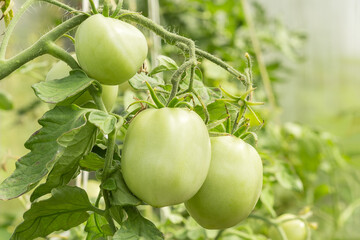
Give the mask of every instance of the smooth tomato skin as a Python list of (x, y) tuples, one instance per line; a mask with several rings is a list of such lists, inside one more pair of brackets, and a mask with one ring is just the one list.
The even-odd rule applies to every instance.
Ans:
[(142, 32), (132, 25), (122, 21), (104, 16), (99, 13), (90, 17), (79, 26), (75, 36), (75, 50), (80, 65), (85, 72), (91, 77), (97, 80), (104, 85), (118, 85), (130, 79), (140, 68), (146, 58), (148, 50), (146, 39)]
[(192, 217), (203, 227), (209, 229), (222, 229), (231, 227), (237, 224), (246, 218), (251, 212), (255, 206), (260, 196), (262, 187), (263, 175), (263, 171), (262, 162), (257, 152), (253, 147), (242, 140), (231, 136), (211, 137), (211, 162), (209, 171), (206, 179), (203, 185), (194, 197), (185, 202), (185, 206)]
[[(69, 75), (69, 72), (73, 69), (69, 66), (65, 63), (66, 62), (60, 61), (56, 63), (55, 63), (46, 76), (46, 81), (49, 81), (63, 78)], [(118, 93), (118, 86), (112, 86), (102, 85), (102, 99), (107, 110), (107, 111), (111, 111), (116, 101)], [(74, 102), (75, 105), (82, 106), (92, 100), (93, 100), (89, 92), (87, 91), (86, 91), (78, 97)], [(75, 57), (74, 54), (73, 57)]]
[(206, 126), (200, 117), (194, 112), (186, 109), (174, 108), (163, 108), (161, 109), (148, 109), (141, 112), (134, 118), (130, 124), (125, 137), (122, 156), (122, 169), (125, 182), (131, 191), (139, 198), (145, 202), (155, 207), (160, 207), (178, 204), (190, 199), (199, 189), (205, 180), (209, 168), (211, 151), (210, 140)]
[[(298, 219), (294, 219), (296, 216), (292, 214), (283, 214), (276, 219), (279, 221), (283, 221), (289, 219), (293, 219), (295, 220), (292, 220), (286, 221), (280, 224), (280, 227), (283, 229), (288, 240), (306, 240), (307, 236), (307, 232), (305, 223), (302, 221)], [(273, 240), (280, 240), (282, 239), (279, 233), (276, 228), (272, 227), (269, 232), (270, 238)]]

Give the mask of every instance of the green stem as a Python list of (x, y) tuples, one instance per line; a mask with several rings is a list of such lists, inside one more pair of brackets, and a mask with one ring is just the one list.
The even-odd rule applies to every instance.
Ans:
[(16, 25), (20, 19), (21, 17), (25, 12), (36, 0), (27, 0), (20, 8), (17, 13), (9, 24), (5, 32), (3, 40), (0, 47), (0, 61), (5, 60), (6, 48), (7, 48), (10, 37)]
[(103, 174), (102, 180), (104, 181), (108, 178), (110, 167), (111, 169), (113, 159), (114, 149), (115, 151), (116, 135), (116, 130), (114, 130), (108, 135), (107, 148), (107, 149), (105, 157), (105, 161), (104, 165)]
[[(53, 46), (50, 43), (56, 40), (64, 34), (72, 29), (77, 26), (84, 21), (88, 17), (85, 15), (79, 15), (72, 18), (66, 21), (49, 32), (43, 36), (35, 43), (31, 46), (17, 55), (9, 59), (5, 59), (5, 55), (6, 47), (8, 43), (10, 35), (17, 21), (16, 19), (22, 14), (18, 13), (14, 18), (7, 30), (5, 34), (4, 39), (1, 46), (0, 53), (0, 79), (2, 79), (9, 75), (14, 71), (26, 63), (32, 60), (53, 50)], [(21, 11), (25, 11), (26, 7), (30, 6), (30, 4), (35, 0), (30, 0), (23, 5)], [(75, 65), (71, 60), (67, 59), (69, 64)]]
[[(107, 149), (105, 157), (104, 169), (103, 170), (102, 182), (105, 182), (109, 175), (109, 172), (112, 165), (113, 156), (116, 142), (116, 130), (115, 128), (108, 136)], [(114, 234), (116, 232), (116, 228), (113, 220), (110, 214), (111, 202), (110, 204), (109, 196), (109, 192), (105, 190), (103, 190), (103, 195), (106, 207), (105, 214), (105, 216)]]
[[(235, 69), (231, 66), (220, 59), (209, 53), (200, 49), (196, 48), (195, 51), (196, 55), (205, 58), (210, 61), (216, 64), (227, 71), (234, 76), (245, 83), (246, 77), (246, 76)], [(185, 44), (180, 43), (176, 45), (181, 49), (186, 51), (187, 47)]]
[(206, 106), (197, 92), (193, 89), (192, 92), (196, 97), (199, 101), (203, 108), (205, 115), (205, 124), (207, 124), (209, 122), (210, 118), (210, 116)]
[(68, 5), (58, 1), (54, 0), (38, 0), (36, 1), (41, 1), (49, 3), (64, 9), (68, 11), (69, 12), (74, 12), (76, 15), (77, 10), (69, 6)]
[(51, 42), (48, 43), (48, 51), (47, 53), (63, 61), (69, 65), (72, 69), (76, 69), (80, 68), (80, 67), (74, 58), (66, 51), (62, 48), (55, 44), (55, 43), (51, 41)]
[(103, 5), (103, 13), (102, 11), (103, 16), (108, 17), (109, 17), (109, 4), (110, 6), (109, 0), (104, 0)]
[(172, 99), (176, 96), (178, 89), (179, 82), (180, 78), (184, 72), (185, 72), (188, 67), (193, 66), (193, 61), (189, 60), (185, 62), (174, 72), (174, 73), (171, 78), (172, 88), (172, 92), (171, 90), (170, 96), (168, 100), (167, 105), (171, 102)]
[(124, 10), (120, 10), (120, 17), (127, 20), (132, 21), (152, 31), (156, 34), (163, 38), (167, 43), (172, 44), (176, 44), (183, 43), (184, 47), (189, 53), (189, 60), (182, 64), (172, 76), (171, 82), (173, 86), (172, 91), (169, 98), (168, 103), (172, 100), (172, 98), (176, 96), (179, 81), (182, 74), (187, 68), (192, 66), (196, 66), (197, 62), (195, 50), (195, 45), (194, 41), (190, 39), (176, 34), (168, 31), (163, 27), (157, 24), (153, 21), (143, 16), (130, 11)]
[(89, 2), (91, 6), (92, 11), (94, 14), (98, 14), (98, 12), (96, 8), (95, 4), (93, 0), (89, 0)]
[(115, 10), (111, 16), (113, 18), (115, 18), (118, 14), (122, 8), (123, 2), (123, 0), (119, 0), (118, 4), (117, 5)]
[(98, 208), (96, 207), (92, 207), (92, 210), (96, 213), (103, 216), (106, 214), (106, 211)]
[(110, 213), (111, 204), (110, 203), (109, 196), (109, 192), (105, 190), (103, 190), (103, 194), (106, 208), (105, 213), (105, 217), (107, 220), (111, 229), (114, 235), (117, 230), (115, 226), (114, 221)]
[[(101, 97), (101, 93), (102, 94), (94, 85), (91, 85), (88, 89), (88, 90), (94, 101), (99, 110), (106, 112), (107, 112), (107, 110), (105, 106)], [(97, 86), (100, 87), (102, 86)]]

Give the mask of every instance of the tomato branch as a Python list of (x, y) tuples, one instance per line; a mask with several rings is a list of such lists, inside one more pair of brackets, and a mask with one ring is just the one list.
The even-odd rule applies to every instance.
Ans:
[[(20, 12), (13, 20), (9, 26), (8, 30), (5, 35), (4, 40), (1, 46), (0, 53), (0, 79), (2, 79), (9, 75), (14, 71), (26, 63), (42, 55), (49, 53), (55, 56), (60, 53), (57, 48), (54, 53), (54, 45), (50, 42), (53, 42), (66, 33), (77, 26), (84, 21), (88, 17), (85, 15), (79, 15), (72, 18), (64, 22), (43, 36), (35, 43), (31, 46), (17, 55), (9, 59), (5, 60), (5, 54), (6, 48), (11, 32), (17, 21), (15, 18), (19, 18), (21, 14)], [(71, 66), (76, 64), (69, 57), (65, 57), (61, 54), (57, 56), (63, 58), (60, 60), (65, 60)], [(27, 2), (28, 6), (35, 0), (30, 0)], [(24, 12), (26, 7), (22, 6)]]
[(196, 66), (197, 62), (195, 50), (196, 49), (194, 41), (188, 38), (178, 35), (167, 30), (162, 26), (157, 24), (153, 21), (135, 12), (125, 10), (121, 10), (119, 18), (123, 18), (136, 23), (152, 31), (156, 34), (163, 38), (167, 43), (174, 45), (183, 44), (184, 46), (184, 50), (187, 50), (189, 53), (189, 60), (186, 61), (176, 70), (171, 79), (172, 86), (172, 90), (169, 98), (168, 103), (175, 97), (178, 90), (178, 86), (182, 73), (186, 71), (187, 68)]
[[(105, 156), (105, 161), (104, 166), (102, 179), (102, 183), (105, 182), (109, 175), (110, 169), (112, 165), (113, 156), (115, 148), (116, 140), (116, 129), (114, 129), (108, 136), (107, 148)], [(109, 223), (110, 227), (114, 233), (116, 232), (116, 228), (113, 220), (111, 216), (109, 211), (111, 206), (109, 198), (109, 192), (105, 190), (103, 190), (103, 195), (106, 207), (105, 213), (105, 217)]]

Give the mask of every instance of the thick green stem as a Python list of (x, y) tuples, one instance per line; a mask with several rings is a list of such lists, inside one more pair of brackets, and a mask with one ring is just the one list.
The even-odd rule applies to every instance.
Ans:
[(104, 0), (103, 5), (103, 13), (102, 11), (103, 16), (108, 17), (109, 17), (109, 6), (110, 4), (109, 0)]
[(80, 67), (74, 58), (66, 51), (62, 48), (57, 45), (53, 42), (52, 41), (48, 43), (47, 49), (48, 49), (47, 53), (65, 62), (73, 69), (75, 69), (80, 68)]
[[(108, 136), (107, 149), (105, 157), (104, 169), (103, 170), (102, 182), (105, 182), (106, 180), (109, 176), (109, 172), (112, 165), (114, 150), (115, 150), (116, 138), (116, 130), (115, 128)], [(106, 208), (105, 213), (106, 211), (105, 216), (114, 234), (116, 232), (116, 228), (114, 224), (114, 222), (110, 214), (111, 202), (110, 204), (109, 196), (109, 192), (105, 190), (103, 190), (103, 195), (105, 203)]]
[(105, 203), (106, 208), (105, 213), (105, 218), (106, 218), (113, 233), (114, 235), (117, 230), (116, 227), (114, 223), (114, 221), (110, 213), (111, 204), (110, 203), (109, 196), (109, 192), (105, 190), (103, 190), (103, 195)]
[[(97, 88), (93, 85), (91, 85), (88, 89), (88, 90), (94, 101), (99, 110), (106, 112), (107, 112), (107, 110), (101, 97), (101, 94)], [(100, 87), (102, 86), (97, 86)]]
[(108, 178), (110, 169), (112, 165), (114, 150), (115, 150), (116, 136), (116, 130), (113, 130), (108, 136), (107, 147), (107, 151), (106, 151), (104, 167), (103, 171), (103, 175), (102, 180), (104, 181)]
[(97, 10), (95, 4), (93, 0), (89, 0), (91, 7), (93, 13), (96, 14), (99, 12)]
[[(6, 38), (10, 35), (11, 31), (10, 24), (8, 30), (5, 35), (0, 54), (1, 54), (2, 60), (0, 60), (0, 80), (6, 77), (21, 66), (37, 57), (53, 51), (55, 47), (50, 43), (56, 40), (64, 34), (72, 29), (77, 26), (84, 21), (88, 17), (85, 15), (78, 15), (66, 21), (49, 32), (43, 36), (35, 43), (31, 46), (17, 55), (9, 59), (5, 60), (5, 51), (7, 44)], [(68, 60), (67, 63), (73, 65), (75, 63), (67, 57), (61, 60)], [(32, 0), (29, 1), (32, 2)], [(13, 24), (13, 22), (10, 23)]]

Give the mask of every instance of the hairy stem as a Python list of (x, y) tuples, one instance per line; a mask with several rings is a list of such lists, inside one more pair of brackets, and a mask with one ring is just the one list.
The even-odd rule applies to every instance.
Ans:
[[(50, 52), (54, 50), (54, 46), (50, 43), (56, 40), (64, 34), (70, 30), (77, 26), (85, 20), (89, 16), (83, 15), (78, 15), (66, 21), (49, 32), (43, 36), (35, 43), (31, 46), (17, 55), (9, 59), (5, 60), (5, 51), (7, 43), (5, 37), (10, 36), (11, 31), (10, 24), (8, 29), (10, 32), (6, 32), (2, 46), (0, 54), (2, 58), (0, 61), (0, 79), (2, 79), (9, 75), (14, 71), (26, 63), (34, 59), (35, 58)], [(66, 58), (60, 60), (68, 60), (67, 63), (73, 65), (75, 64), (68, 57), (64, 57)], [(32, 0), (28, 0), (31, 2), (32, 2)], [(55, 53), (52, 54), (56, 55)], [(10, 23), (13, 24), (13, 22)]]
[[(16, 25), (20, 19), (21, 17), (25, 12), (36, 0), (27, 0), (20, 8), (17, 14), (16, 13), (14, 17), (12, 20), (9, 24), (5, 32), (4, 37), (1, 44), (0, 49), (0, 61), (2, 61), (5, 59), (6, 49), (8, 45), (10, 37)], [(1, 70), (0, 72), (1, 74)]]
[(178, 88), (178, 86), (180, 78), (184, 72), (185, 72), (187, 68), (193, 65), (193, 63), (191, 60), (187, 60), (189, 61), (184, 62), (174, 73), (171, 78), (172, 88), (172, 92), (171, 90), (170, 96), (168, 100), (167, 105), (169, 104), (172, 99), (176, 96)]
[(57, 45), (53, 42), (52, 41), (48, 43), (47, 47), (48, 51), (46, 52), (54, 57), (59, 59), (63, 61), (69, 65), (72, 69), (75, 69), (80, 68), (80, 67), (74, 58), (66, 51), (62, 48)]
[[(103, 168), (102, 184), (108, 178), (110, 169), (112, 165), (114, 151), (115, 147), (116, 139), (116, 129), (114, 129), (108, 136), (107, 149), (105, 157), (104, 170)], [(109, 198), (109, 192), (105, 190), (103, 190), (103, 195), (106, 207), (105, 214), (105, 216), (114, 234), (116, 232), (116, 228), (114, 224), (114, 222), (110, 214), (110, 210), (111, 206)]]
[(91, 7), (93, 13), (96, 14), (99, 12), (97, 10), (95, 4), (93, 0), (89, 0)]
[[(107, 112), (107, 110), (101, 97), (101, 93), (96, 89), (94, 85), (91, 85), (88, 89), (88, 90), (94, 101), (99, 110), (106, 112)], [(102, 86), (97, 86), (100, 87)]]
[(69, 6), (68, 5), (58, 1), (54, 0), (38, 0), (36, 1), (41, 1), (49, 3), (64, 9), (65, 10), (67, 10), (69, 12), (74, 12), (74, 14), (77, 14), (76, 11), (77, 13), (77, 10)]
[(180, 77), (184, 71), (185, 72), (188, 67), (196, 66), (197, 63), (195, 49), (196, 49), (194, 41), (190, 39), (176, 34), (166, 30), (165, 28), (155, 23), (154, 21), (134, 12), (129, 11), (125, 10), (120, 10), (120, 18), (126, 19), (130, 21), (134, 22), (152, 31), (156, 34), (163, 38), (167, 43), (174, 45), (181, 43), (184, 45), (184, 49), (189, 52), (189, 60), (184, 63), (177, 70), (173, 75), (171, 79), (172, 87), (172, 91), (169, 98), (168, 103), (175, 97), (178, 90), (178, 84), (180, 80)]
[[(246, 79), (246, 76), (238, 71), (228, 64), (226, 63), (222, 60), (207, 52), (197, 48), (195, 50), (196, 55), (205, 58), (210, 61), (216, 64), (224, 69), (237, 78), (245, 83)], [(187, 46), (185, 44), (181, 43), (177, 44), (177, 45), (180, 49), (185, 50), (187, 49)]]

